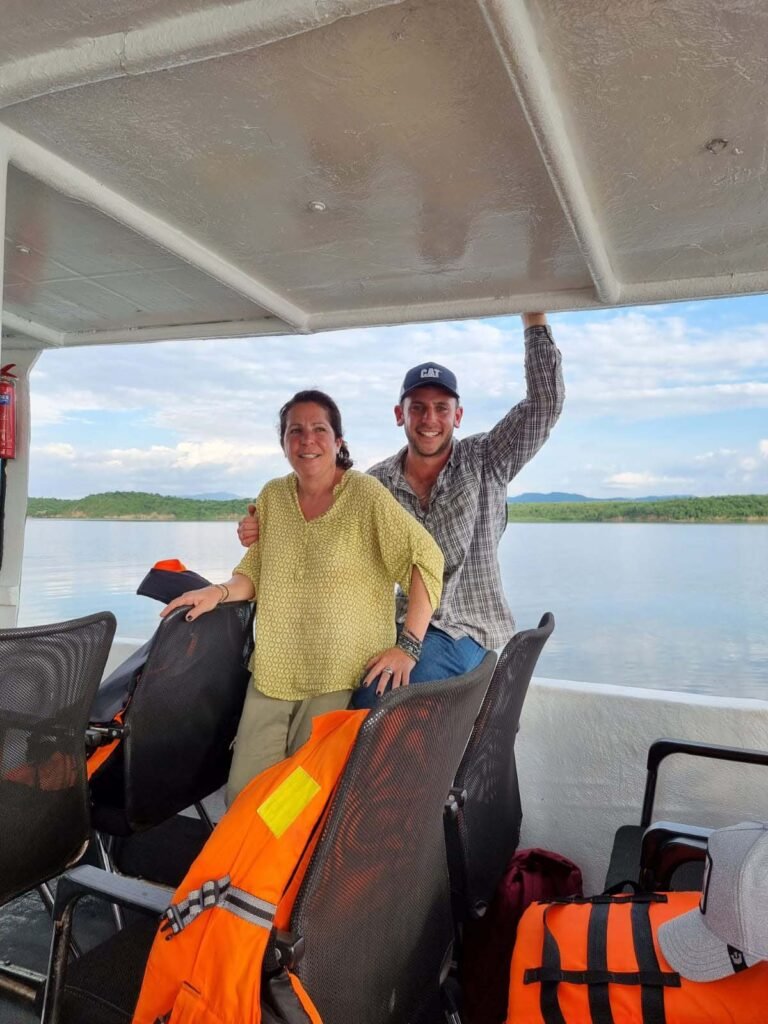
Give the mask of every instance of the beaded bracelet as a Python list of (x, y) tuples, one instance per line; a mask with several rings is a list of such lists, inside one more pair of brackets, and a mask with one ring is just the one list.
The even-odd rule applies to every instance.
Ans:
[(224, 584), (216, 584), (214, 585), (222, 591), (222, 596), (217, 604), (225, 603), (229, 598), (229, 588)]
[(409, 633), (402, 631), (397, 640), (396, 646), (400, 649), (416, 662), (418, 662), (420, 658), (422, 650), (422, 642), (417, 640)]

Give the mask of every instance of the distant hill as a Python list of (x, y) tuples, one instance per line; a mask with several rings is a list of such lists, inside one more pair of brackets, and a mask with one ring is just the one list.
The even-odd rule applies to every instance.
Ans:
[(550, 492), (546, 493), (530, 492), (525, 492), (512, 497), (508, 497), (508, 503), (527, 503), (572, 502), (586, 502), (598, 500), (581, 495), (564, 492)]
[(40, 518), (141, 520), (160, 521), (199, 521), (238, 520), (244, 513), (244, 499), (219, 500), (182, 498), (144, 492), (124, 491), (89, 495), (81, 499), (30, 498), (28, 502), (28, 516)]
[(507, 499), (510, 504), (524, 503), (528, 504), (535, 503), (568, 502), (574, 503), (581, 502), (623, 501), (638, 502), (674, 500), (694, 497), (690, 495), (649, 496), (628, 498), (624, 497), (598, 498), (589, 497), (579, 494), (564, 492), (550, 492), (546, 493), (526, 492)]

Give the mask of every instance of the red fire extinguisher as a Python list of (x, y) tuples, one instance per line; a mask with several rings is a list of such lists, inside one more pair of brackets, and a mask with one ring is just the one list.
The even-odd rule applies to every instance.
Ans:
[(17, 364), (8, 364), (0, 368), (0, 459), (12, 459), (16, 457), (16, 409), (15, 396), (16, 375), (10, 372)]

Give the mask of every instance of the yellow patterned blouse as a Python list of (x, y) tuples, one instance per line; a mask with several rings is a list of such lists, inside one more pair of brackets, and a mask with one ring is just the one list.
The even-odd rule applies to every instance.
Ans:
[(256, 640), (251, 666), (256, 687), (268, 696), (292, 701), (357, 686), (366, 663), (377, 653), (395, 644), (395, 582), (407, 593), (414, 564), (420, 570), (433, 610), (438, 606), (442, 587), (443, 555), (431, 536), (396, 500), (383, 485), (371, 477), (349, 469), (335, 489), (334, 503), (326, 513), (308, 523), (299, 508), (295, 474), (270, 481), (256, 498), (260, 540), (249, 548), (234, 572), (247, 576), (254, 584), (257, 599)]

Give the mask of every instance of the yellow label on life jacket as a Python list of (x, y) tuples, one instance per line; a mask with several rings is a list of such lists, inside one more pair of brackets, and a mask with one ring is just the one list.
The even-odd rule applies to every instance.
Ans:
[(278, 838), (289, 828), (322, 787), (301, 767), (297, 767), (270, 795), (257, 809), (258, 814), (273, 834)]

